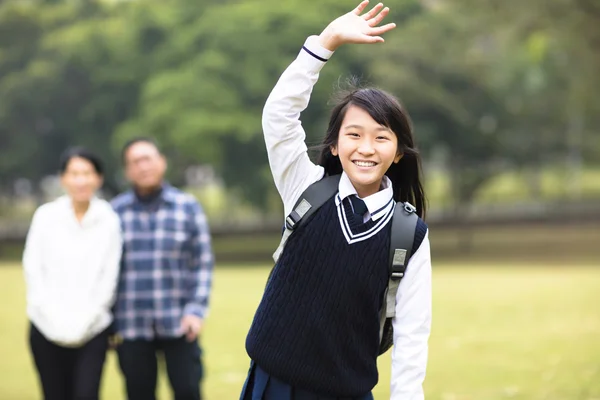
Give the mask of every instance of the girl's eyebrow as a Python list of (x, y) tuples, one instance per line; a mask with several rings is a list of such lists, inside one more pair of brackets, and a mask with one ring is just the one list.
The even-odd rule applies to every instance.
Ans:
[(361, 125), (351, 124), (352, 125), (348, 125), (343, 128), (345, 129), (363, 129), (363, 127)]
[[(344, 127), (344, 129), (364, 129), (364, 127), (360, 125), (355, 124), (351, 124)], [(388, 128), (383, 126), (380, 126), (374, 129), (377, 131), (383, 131), (390, 132), (392, 131)]]

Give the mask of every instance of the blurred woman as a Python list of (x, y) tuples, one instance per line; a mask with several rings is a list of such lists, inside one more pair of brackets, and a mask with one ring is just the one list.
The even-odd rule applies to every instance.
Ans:
[(109, 326), (112, 322), (111, 308), (117, 284), (122, 245), (119, 219), (108, 202), (95, 196), (103, 181), (103, 169), (101, 161), (92, 153), (82, 148), (73, 148), (66, 151), (60, 159), (60, 179), (66, 194), (53, 201), (43, 205), (36, 210), (27, 237), (23, 259), (27, 290), (27, 314), (30, 321), (29, 343), (45, 399), (50, 400), (98, 399), (102, 371), (108, 346)]

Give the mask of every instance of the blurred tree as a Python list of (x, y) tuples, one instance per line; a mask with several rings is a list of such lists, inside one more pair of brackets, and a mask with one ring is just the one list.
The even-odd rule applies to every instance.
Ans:
[[(114, 192), (119, 188), (118, 148), (133, 135), (150, 135), (160, 140), (171, 162), (169, 179), (181, 184), (188, 164), (213, 164), (233, 193), (264, 209), (274, 191), (267, 164), (260, 124), (263, 103), (282, 71), (295, 56), (307, 35), (318, 34), (332, 16), (346, 11), (355, 4), (326, 0), (311, 8), (303, 1), (248, 0), (241, 2), (206, 1), (198, 3), (185, 0), (121, 2), (94, 1), (33, 1), (0, 3), (0, 144), (4, 153), (0, 160), (0, 185), (6, 191), (19, 176), (36, 181), (56, 169), (58, 155), (67, 145), (80, 144), (94, 148), (109, 164), (107, 182)], [(566, 152), (572, 165), (584, 157), (600, 161), (600, 139), (585, 132), (599, 125), (600, 100), (590, 88), (598, 86), (600, 33), (597, 29), (598, 7), (594, 0), (535, 0), (526, 4), (512, 0), (492, 2), (393, 0), (390, 18), (399, 27), (386, 36), (386, 46), (343, 47), (323, 72), (303, 120), (310, 144), (318, 144), (326, 128), (329, 95), (343, 77), (354, 75), (399, 95), (415, 121), (419, 144), (427, 158), (445, 154), (455, 206), (472, 202), (481, 186), (505, 167), (540, 169)]]
[[(138, 132), (146, 132), (158, 138), (182, 164), (203, 162), (215, 165), (230, 187), (237, 189), (242, 196), (260, 207), (266, 207), (268, 194), (272, 192), (271, 180), (266, 169), (266, 154), (261, 133), (261, 112), (268, 93), (286, 66), (295, 56), (308, 33), (318, 33), (325, 23), (322, 18), (323, 10), (337, 8), (337, 1), (320, 2), (319, 9), (303, 10), (303, 18), (297, 18), (302, 3), (297, 1), (278, 2), (272, 1), (248, 1), (236, 3), (208, 2), (193, 7), (183, 0), (178, 6), (153, 4), (138, 12), (140, 17), (130, 21), (135, 29), (147, 36), (150, 31), (157, 40), (147, 61), (155, 65), (155, 71), (144, 84), (136, 116), (119, 127), (115, 140), (118, 144)], [(307, 131), (313, 133), (325, 130), (314, 123), (323, 121), (323, 109), (312, 109), (304, 119)], [(315, 94), (316, 102), (322, 105), (326, 100), (326, 90), (321, 86)], [(327, 68), (326, 73), (331, 79), (340, 73), (339, 66)]]
[(400, 96), (415, 123), (417, 140), (426, 155), (431, 155), (434, 150), (445, 155), (451, 181), (450, 188), (455, 211), (467, 211), (479, 188), (491, 177), (498, 173), (504, 160), (509, 157), (505, 142), (499, 139), (506, 117), (499, 97), (488, 85), (485, 66), (480, 58), (470, 50), (468, 37), (471, 33), (461, 16), (447, 10), (423, 13), (409, 20), (388, 38), (389, 50), (383, 53), (372, 68), (377, 81)]
[(493, 31), (500, 45), (498, 49), (499, 62), (495, 69), (498, 74), (504, 77), (494, 89), (503, 91), (507, 98), (512, 98), (512, 104), (521, 104), (519, 112), (515, 112), (515, 124), (521, 131), (537, 132), (537, 149), (527, 155), (542, 165), (555, 164), (564, 160), (570, 173), (568, 193), (578, 197), (578, 177), (584, 164), (600, 163), (600, 137), (592, 131), (599, 129), (597, 116), (600, 111), (600, 98), (592, 88), (600, 87), (600, 31), (597, 24), (600, 19), (600, 3), (594, 0), (554, 0), (550, 1), (534, 0), (526, 4), (513, 0), (498, 2), (487, 0), (474, 3), (463, 0), (452, 0), (457, 12), (473, 16), (471, 23), (473, 31), (481, 35)]
[[(553, 164), (567, 152), (573, 160), (573, 153), (585, 147), (582, 138), (584, 115), (593, 116), (599, 105), (598, 97), (589, 88), (590, 83), (597, 82), (598, 52), (590, 50), (592, 36), (583, 38), (597, 23), (597, 18), (588, 14), (584, 23), (580, 17), (583, 9), (571, 9), (570, 2), (558, 0), (524, 4), (513, 1), (499, 3), (490, 1), (474, 3), (461, 0), (451, 0), (445, 2), (429, 1), (429, 12), (420, 14), (392, 33), (387, 41), (394, 44), (371, 68), (375, 73), (377, 82), (384, 82), (401, 96), (416, 122), (418, 138), (424, 150), (439, 150), (446, 155), (452, 181), (450, 185), (456, 210), (468, 211), (467, 205), (476, 197), (477, 191), (493, 176), (509, 167), (539, 170)], [(577, 64), (586, 63), (586, 67), (572, 66), (564, 59), (568, 53), (568, 59), (578, 59)], [(553, 19), (562, 19), (562, 23), (554, 24)], [(538, 7), (547, 11), (538, 14)], [(600, 153), (594, 158), (600, 160)]]
[(115, 158), (110, 148), (110, 136), (116, 124), (126, 119), (136, 105), (137, 89), (143, 76), (139, 75), (127, 36), (126, 21), (110, 15), (110, 10), (97, 2), (55, 2), (58, 4), (4, 3), (0, 11), (0, 24), (7, 32), (6, 37), (19, 39), (2, 43), (2, 54), (8, 54), (0, 62), (0, 68), (10, 70), (0, 81), (0, 95), (4, 100), (0, 106), (0, 118), (2, 122), (1, 140), (7, 143), (11, 150), (2, 160), (3, 181), (7, 182), (16, 177), (26, 177), (35, 181), (56, 171), (59, 155), (67, 146), (84, 144), (99, 153), (108, 164), (107, 185), (115, 189)]

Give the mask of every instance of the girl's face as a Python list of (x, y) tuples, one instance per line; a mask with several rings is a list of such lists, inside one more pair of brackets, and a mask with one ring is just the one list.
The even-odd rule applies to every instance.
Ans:
[(403, 156), (397, 152), (397, 136), (388, 128), (377, 123), (368, 113), (359, 107), (351, 105), (347, 110), (339, 133), (337, 145), (331, 148), (332, 155), (339, 157), (343, 169), (348, 176), (361, 199), (379, 191), (382, 179), (385, 173), (393, 163), (398, 163)]
[(102, 177), (96, 171), (92, 163), (86, 159), (79, 157), (72, 157), (69, 161), (65, 170), (61, 177), (61, 182), (64, 189), (74, 202), (79, 203), (89, 202), (102, 184)]

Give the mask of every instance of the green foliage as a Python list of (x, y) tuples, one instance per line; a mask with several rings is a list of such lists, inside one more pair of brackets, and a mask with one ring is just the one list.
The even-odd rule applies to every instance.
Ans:
[[(171, 162), (170, 180), (181, 184), (187, 165), (212, 163), (231, 191), (266, 210), (274, 191), (268, 169), (261, 131), (261, 107), (280, 74), (291, 61), (308, 35), (319, 33), (331, 18), (351, 8), (355, 3), (326, 0), (311, 8), (304, 1), (246, 0), (237, 2), (172, 0), (120, 1), (10, 1), (0, 2), (0, 138), (0, 189), (9, 187), (16, 178), (25, 177), (36, 181), (56, 169), (58, 154), (68, 145), (81, 144), (94, 148), (107, 161), (109, 189), (118, 190), (118, 149), (131, 136), (148, 135), (158, 138)], [(330, 94), (343, 78), (354, 75), (400, 96), (414, 120), (420, 148), (427, 159), (450, 171), (452, 196), (456, 204), (473, 200), (486, 182), (509, 166), (540, 168), (564, 154), (597, 163), (600, 158), (600, 138), (589, 133), (599, 126), (600, 101), (591, 87), (597, 87), (600, 62), (595, 15), (599, 12), (591, 0), (542, 2), (538, 0), (525, 5), (513, 0), (502, 2), (453, 0), (445, 2), (422, 2), (415, 0), (394, 0), (390, 17), (399, 27), (386, 36), (386, 45), (341, 48), (323, 71), (303, 120), (310, 144), (318, 144), (325, 130)]]

